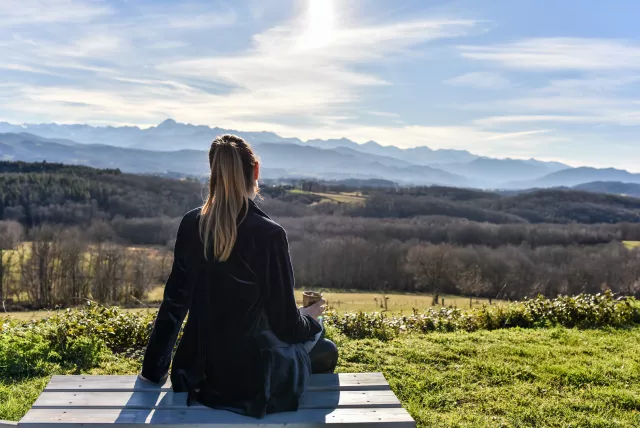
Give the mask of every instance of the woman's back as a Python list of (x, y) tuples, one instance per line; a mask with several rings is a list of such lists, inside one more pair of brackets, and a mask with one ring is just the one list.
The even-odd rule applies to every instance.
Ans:
[(300, 314), (295, 302), (293, 273), (285, 231), (258, 208), (251, 199), (251, 190), (256, 185), (248, 177), (257, 177), (258, 165), (249, 146), (234, 136), (226, 140), (215, 141), (210, 152), (212, 171), (209, 197), (203, 207), (189, 212), (181, 222), (176, 240), (173, 267), (144, 358), (142, 376), (157, 383), (167, 374), (173, 348), (183, 321), (188, 311), (189, 317), (171, 367), (171, 377), (174, 390), (189, 392), (189, 402), (195, 398), (208, 406), (231, 408), (241, 413), (260, 417), (268, 411), (295, 410), (311, 370), (309, 356), (301, 343), (311, 339), (323, 329), (312, 316)]

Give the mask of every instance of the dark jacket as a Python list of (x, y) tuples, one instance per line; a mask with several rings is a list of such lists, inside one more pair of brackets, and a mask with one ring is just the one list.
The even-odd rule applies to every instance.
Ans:
[(189, 405), (194, 398), (212, 408), (226, 408), (248, 416), (261, 417), (268, 413), (296, 410), (311, 373), (309, 357), (301, 343), (310, 339), (322, 329), (312, 317), (301, 315), (296, 305), (294, 294), (294, 279), (286, 233), (283, 228), (273, 221), (250, 200), (246, 217), (239, 223), (236, 244), (227, 262), (217, 262), (211, 254), (206, 261), (199, 231), (200, 208), (187, 213), (181, 222), (176, 240), (173, 267), (165, 288), (164, 297), (144, 357), (142, 375), (151, 381), (160, 382), (166, 377), (173, 349), (185, 316), (190, 313), (171, 367), (171, 380), (175, 392), (188, 392)]

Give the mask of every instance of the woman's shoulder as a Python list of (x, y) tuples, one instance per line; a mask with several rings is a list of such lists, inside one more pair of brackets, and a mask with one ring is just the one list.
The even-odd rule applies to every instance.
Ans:
[(252, 232), (260, 235), (267, 236), (274, 234), (280, 233), (284, 233), (284, 228), (279, 224), (267, 216), (263, 215), (250, 209), (242, 223), (249, 228)]

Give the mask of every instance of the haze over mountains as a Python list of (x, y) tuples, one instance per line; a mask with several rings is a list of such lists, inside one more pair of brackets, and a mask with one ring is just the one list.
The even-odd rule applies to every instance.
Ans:
[(542, 187), (574, 186), (592, 182), (619, 182), (640, 184), (640, 175), (614, 169), (572, 168), (559, 162), (544, 162), (533, 159), (526, 160), (485, 158), (462, 150), (433, 150), (427, 147), (403, 149), (393, 146), (384, 146), (372, 141), (360, 145), (348, 139), (302, 141), (296, 138), (285, 138), (269, 132), (246, 132), (179, 123), (169, 119), (156, 126), (144, 129), (137, 127), (95, 127), (87, 125), (29, 124), (19, 126), (0, 121), (0, 159), (9, 160), (42, 161), (82, 164), (103, 168), (119, 168), (126, 172), (141, 173), (159, 173), (172, 172), (197, 176), (207, 173), (206, 152), (213, 137), (225, 133), (233, 133), (250, 141), (261, 158), (264, 166), (263, 175), (268, 178), (306, 177), (324, 179), (384, 179), (394, 181), (401, 185), (446, 185), (462, 187), (515, 189)]

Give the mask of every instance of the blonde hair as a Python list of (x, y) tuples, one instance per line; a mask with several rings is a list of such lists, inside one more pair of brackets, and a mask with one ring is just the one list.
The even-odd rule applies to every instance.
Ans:
[(209, 186), (209, 193), (201, 210), (200, 225), (201, 238), (204, 244), (204, 256), (208, 260), (208, 251), (213, 243), (213, 254), (216, 259), (223, 262), (229, 259), (237, 238), (237, 226), (246, 216), (248, 209), (248, 200), (252, 193), (257, 191), (257, 183), (254, 177), (254, 170), (258, 161), (250, 145), (241, 138), (233, 135), (218, 136), (212, 143), (209, 153), (209, 160), (211, 171)]

